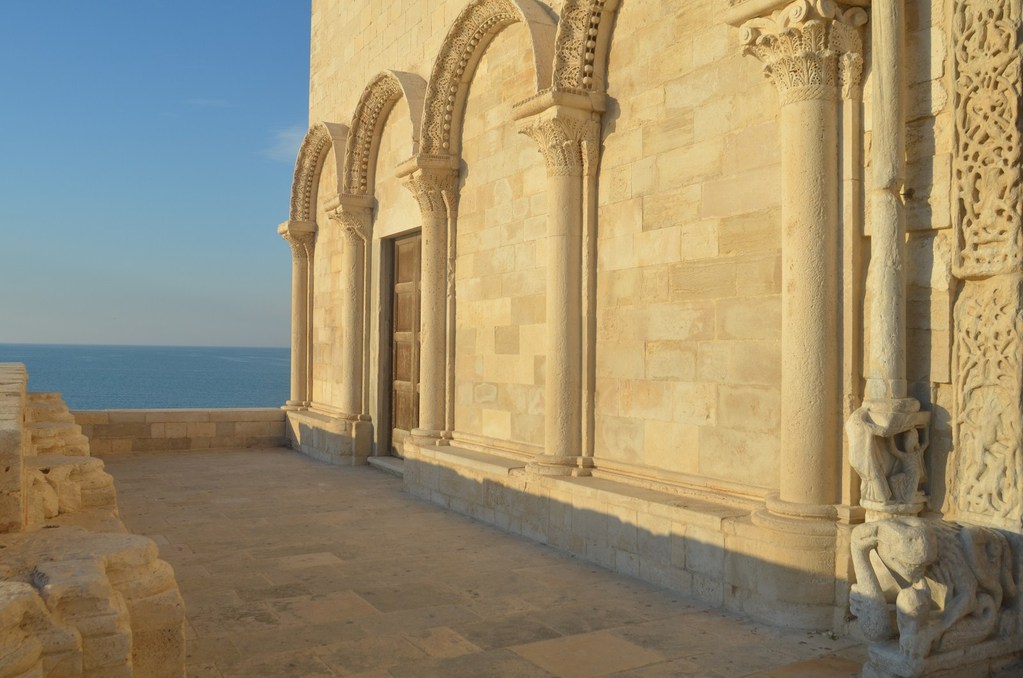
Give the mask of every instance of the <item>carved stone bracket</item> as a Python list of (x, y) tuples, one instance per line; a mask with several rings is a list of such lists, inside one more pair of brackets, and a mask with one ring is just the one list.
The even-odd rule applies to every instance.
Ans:
[(765, 76), (775, 84), (785, 103), (810, 99), (833, 99), (840, 88), (844, 98), (851, 98), (860, 86), (863, 63), (860, 29), (867, 21), (867, 14), (859, 7), (846, 8), (830, 0), (797, 0), (784, 8), (773, 12), (769, 17), (755, 18), (743, 24), (741, 38), (744, 54), (752, 55), (763, 63)]
[(920, 411), (920, 403), (914, 399), (867, 401), (851, 415), (845, 426), (849, 444), (850, 463), (861, 478), (861, 504), (865, 509), (881, 516), (918, 515), (925, 505), (926, 498), (920, 488), (927, 478), (923, 455), (929, 444), (929, 413)]

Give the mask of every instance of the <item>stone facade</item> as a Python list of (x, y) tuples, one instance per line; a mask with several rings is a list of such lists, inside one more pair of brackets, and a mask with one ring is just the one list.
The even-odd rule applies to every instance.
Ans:
[(1017, 0), (967, 2), (860, 0), (698, 0), (687, 2), (592, 0), (443, 0), (429, 3), (313, 0), (309, 133), (299, 153), (289, 219), (280, 229), (295, 253), (293, 391), (287, 410), (298, 448), (341, 463), (382, 462), (391, 451), (392, 263), (394, 237), (421, 234), (418, 421), (397, 449), (409, 491), (612, 567), (780, 624), (844, 630), (855, 567), (854, 528), (866, 519), (945, 514), (1018, 535), (1021, 411), (1018, 351), (1019, 235)]

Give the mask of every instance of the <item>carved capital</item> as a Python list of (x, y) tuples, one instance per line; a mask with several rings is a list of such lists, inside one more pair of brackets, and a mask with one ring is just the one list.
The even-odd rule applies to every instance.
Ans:
[(592, 174), (595, 170), (599, 151), (599, 123), (594, 114), (571, 110), (557, 108), (522, 121), (519, 131), (536, 141), (544, 158), (549, 176), (579, 176)]
[(365, 243), (370, 238), (372, 217), (371, 210), (366, 206), (348, 204), (342, 196), (340, 206), (329, 215), (332, 222), (339, 226), (343, 234), (350, 242)]
[(457, 171), (445, 168), (422, 168), (416, 170), (406, 178), (404, 185), (413, 195), (417, 201), (424, 216), (430, 215), (447, 217), (449, 210), (453, 211), (457, 203)]
[(782, 97), (783, 103), (815, 99), (834, 99), (840, 89), (843, 97), (849, 98), (859, 91), (863, 66), (861, 28), (867, 21), (867, 13), (859, 7), (846, 8), (831, 0), (797, 0), (767, 17), (753, 19), (743, 24), (741, 31), (742, 53), (756, 57), (763, 64), (765, 77), (774, 83)]
[(313, 233), (300, 233), (286, 232), (281, 235), (288, 243), (291, 249), (293, 258), (295, 260), (303, 259), (304, 260), (311, 258), (315, 247), (315, 238)]

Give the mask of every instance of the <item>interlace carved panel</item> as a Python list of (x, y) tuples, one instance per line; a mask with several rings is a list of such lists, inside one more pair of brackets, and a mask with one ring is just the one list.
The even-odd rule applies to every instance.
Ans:
[(1021, 483), (1023, 432), (1023, 317), (1023, 277), (1012, 275), (984, 282), (967, 282), (955, 307), (956, 344), (955, 348), (956, 440), (955, 451), (950, 463), (951, 503), (956, 519), (1019, 529), (1023, 506), (1023, 487)]
[(960, 278), (973, 278), (1020, 270), (1023, 253), (1021, 182), (1020, 86), (1022, 77), (1019, 41), (1020, 21), (1019, 0), (959, 0), (955, 3), (953, 24), (955, 137), (954, 182), (957, 238), (956, 273)]

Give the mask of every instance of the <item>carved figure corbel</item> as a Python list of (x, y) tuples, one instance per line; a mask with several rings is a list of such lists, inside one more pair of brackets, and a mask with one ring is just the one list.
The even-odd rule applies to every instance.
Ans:
[(853, 413), (846, 423), (845, 428), (849, 443), (850, 463), (861, 478), (861, 505), (870, 510), (893, 514), (917, 514), (922, 508), (926, 499), (920, 489), (927, 476), (923, 456), (929, 444), (929, 413), (919, 411), (919, 402), (908, 400), (902, 401), (908, 405), (904, 410), (893, 409), (890, 402), (877, 403), (867, 402)]

